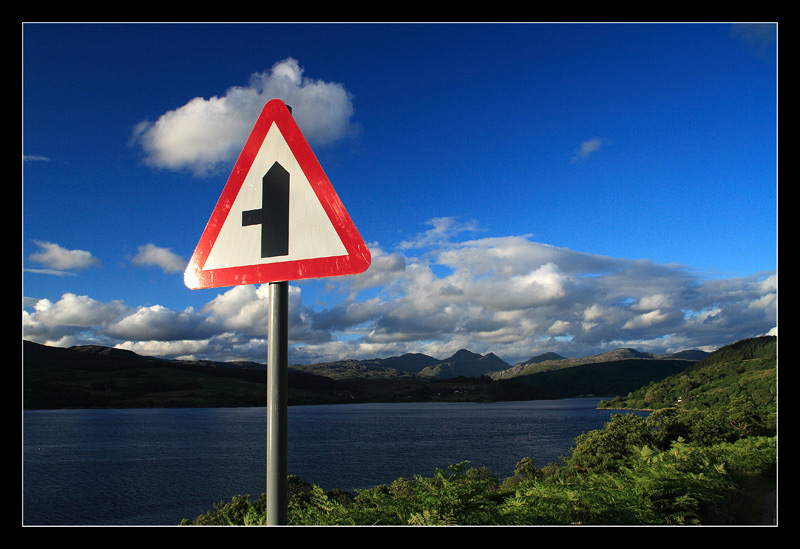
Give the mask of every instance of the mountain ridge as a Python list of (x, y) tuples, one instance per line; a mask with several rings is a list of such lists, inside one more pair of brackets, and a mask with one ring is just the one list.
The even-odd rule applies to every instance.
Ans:
[(623, 360), (678, 360), (697, 361), (709, 356), (708, 352), (695, 349), (681, 351), (662, 355), (653, 353), (643, 352), (627, 347), (622, 347), (605, 352), (584, 357), (572, 358), (565, 358), (555, 353), (547, 353), (543, 355), (535, 356), (526, 361), (518, 363), (507, 370), (489, 373), (489, 377), (495, 380), (512, 378), (517, 376), (530, 375), (546, 371), (584, 365)]
[(462, 376), (477, 377), (484, 375), (496, 370), (509, 367), (509, 364), (504, 361), (491, 352), (483, 356), (465, 349), (461, 349), (452, 356), (436, 364), (427, 367), (417, 374), (423, 377), (444, 378), (450, 378)]
[[(401, 379), (419, 377), (427, 379), (444, 379), (460, 377), (477, 377), (486, 376), (494, 380), (504, 379), (581, 365), (632, 359), (679, 360), (700, 361), (711, 353), (694, 349), (661, 355), (639, 351), (628, 347), (621, 347), (606, 352), (584, 357), (566, 358), (553, 352), (546, 352), (512, 366), (492, 352), (481, 355), (465, 349), (460, 349), (447, 358), (440, 359), (421, 353), (409, 353), (383, 358), (361, 359), (347, 359), (303, 365), (290, 363), (289, 370), (338, 379), (353, 377)], [(266, 369), (266, 364), (252, 361), (217, 361), (202, 359), (171, 359), (141, 355), (132, 351), (97, 345), (78, 345), (69, 348), (80, 352), (114, 357), (127, 360), (158, 361), (206, 366), (260, 370)]]
[[(350, 360), (306, 366), (295, 365), (288, 367), (289, 404), (329, 404), (379, 402), (428, 402), (435, 401), (486, 402), (551, 399), (593, 395), (614, 395), (627, 394), (645, 384), (681, 372), (695, 363), (688, 360), (627, 359), (569, 367), (506, 379), (494, 380), (481, 372), (509, 366), (492, 352), (482, 356), (463, 349), (442, 361), (419, 353), (384, 359)], [(130, 351), (97, 346), (59, 348), (23, 341), (23, 402), (26, 409), (80, 408), (203, 407), (266, 406), (266, 365), (253, 362), (217, 362), (205, 360), (176, 360), (142, 356)]]
[(481, 355), (465, 349), (460, 349), (450, 356), (442, 360), (420, 353), (408, 353), (403, 355), (385, 358), (361, 359), (350, 359), (305, 365), (291, 364), (290, 369), (312, 373), (338, 379), (350, 377), (373, 376), (382, 374), (397, 378), (408, 377), (409, 374), (429, 379), (445, 379), (465, 376), (474, 377), (487, 376), (494, 380), (504, 379), (581, 365), (632, 359), (647, 360), (685, 360), (693, 362), (706, 357), (709, 353), (695, 349), (660, 355), (624, 347), (587, 357), (567, 358), (552, 352), (541, 354), (512, 366), (492, 352)]

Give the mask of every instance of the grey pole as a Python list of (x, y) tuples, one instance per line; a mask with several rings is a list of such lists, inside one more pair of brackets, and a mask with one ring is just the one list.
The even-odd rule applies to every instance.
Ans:
[[(266, 521), (268, 525), (287, 525), (288, 497), (287, 477), (288, 473), (288, 295), (288, 281), (270, 283), (269, 325), (268, 330), (267, 408), (267, 472), (266, 495)], [(292, 108), (287, 105), (287, 109), (292, 113)]]
[(270, 282), (267, 385), (267, 472), (266, 495), (266, 519), (268, 525), (287, 525), (288, 492), (287, 485), (288, 468), (287, 464), (288, 370), (288, 282)]

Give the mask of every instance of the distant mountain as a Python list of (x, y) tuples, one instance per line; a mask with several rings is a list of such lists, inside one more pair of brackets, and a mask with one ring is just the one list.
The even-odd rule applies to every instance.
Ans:
[(338, 361), (305, 365), (292, 364), (288, 367), (292, 371), (304, 372), (329, 377), (333, 379), (362, 378), (387, 378), (391, 379), (412, 377), (428, 367), (441, 362), (437, 359), (420, 353), (408, 353), (403, 355), (386, 358), (362, 359), (363, 360), (347, 359)]
[(704, 359), (710, 355), (710, 353), (703, 351), (694, 349), (692, 350), (687, 350), (665, 355), (661, 355), (657, 358), (668, 359), (679, 359), (684, 360), (699, 361)]
[(334, 379), (358, 378), (407, 378), (411, 376), (417, 376), (427, 379), (444, 379), (464, 376), (471, 377), (479, 377), (498, 370), (503, 370), (511, 366), (491, 352), (483, 356), (462, 348), (447, 359), (441, 360), (419, 353), (410, 353), (395, 357), (358, 360), (349, 359), (334, 362), (305, 365), (291, 365), (289, 369), (330, 377)]
[(508, 379), (518, 376), (529, 375), (554, 370), (584, 365), (635, 359), (640, 360), (680, 360), (695, 361), (704, 359), (709, 353), (698, 350), (688, 350), (670, 354), (662, 355), (651, 353), (641, 352), (631, 348), (620, 348), (603, 353), (579, 358), (565, 358), (553, 353), (549, 353), (535, 357), (505, 370), (488, 374), (493, 379)]
[(534, 364), (551, 360), (563, 360), (566, 358), (554, 352), (549, 352), (541, 355), (535, 356), (521, 364)]
[[(340, 361), (302, 365), (293, 364), (289, 366), (289, 371), (301, 372), (326, 377), (337, 380), (354, 378), (369, 379), (385, 379), (408, 378), (415, 376), (413, 371), (402, 369), (403, 363), (398, 361), (393, 363), (395, 367), (386, 366), (381, 359), (358, 360), (350, 359)], [(407, 367), (414, 369), (413, 365)]]
[[(526, 361), (518, 363), (512, 367), (504, 370), (493, 372), (488, 375), (493, 379), (507, 379), (513, 377), (535, 373), (549, 369), (557, 368), (561, 363), (567, 359), (556, 353), (550, 352), (530, 358)], [(553, 365), (549, 368), (534, 368), (534, 366), (543, 363), (547, 365)]]
[[(394, 357), (289, 366), (289, 404), (331, 404), (347, 402), (500, 401), (563, 398), (590, 394), (608, 396), (626, 394), (647, 384), (690, 368), (696, 363), (694, 359), (708, 354), (692, 351), (659, 356), (628, 349), (621, 349), (581, 359), (568, 359), (552, 353), (537, 356), (513, 367), (492, 353), (482, 355), (463, 349), (442, 360), (416, 352)], [(93, 345), (59, 348), (23, 341), (23, 400), (25, 408), (105, 408), (265, 406), (266, 364), (247, 361), (221, 362), (206, 360), (173, 360), (139, 355), (130, 351)]]
[(405, 372), (418, 373), (427, 367), (431, 366), (439, 361), (434, 358), (421, 353), (408, 353), (403, 355), (380, 359), (375, 359), (376, 362), (385, 367), (394, 369)]
[(429, 366), (419, 372), (420, 377), (425, 377), (443, 379), (463, 376), (474, 377), (484, 376), (496, 371), (508, 368), (510, 365), (491, 352), (483, 356), (464, 349), (461, 349), (452, 356), (437, 363)]
[(487, 376), (494, 380), (505, 379), (590, 364), (595, 364), (625, 360), (682, 360), (694, 362), (706, 357), (708, 353), (697, 350), (682, 351), (677, 353), (663, 355), (641, 352), (631, 348), (619, 348), (605, 353), (579, 358), (567, 358), (552, 352), (542, 354), (512, 366), (491, 352), (483, 356), (462, 348), (449, 357), (441, 360), (419, 353), (411, 353), (393, 357), (361, 360), (348, 359), (334, 362), (305, 365), (291, 365), (290, 369), (328, 377), (335, 379), (362, 378), (373, 379), (379, 378), (398, 379), (413, 377), (428, 379), (450, 379), (458, 377), (476, 377)]

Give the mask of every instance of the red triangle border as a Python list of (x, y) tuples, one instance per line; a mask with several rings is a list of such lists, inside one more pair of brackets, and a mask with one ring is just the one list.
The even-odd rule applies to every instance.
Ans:
[[(184, 273), (185, 285), (191, 289), (211, 288), (356, 274), (366, 271), (371, 262), (371, 254), (287, 107), (281, 99), (273, 99), (265, 104), (232, 171)], [(348, 255), (317, 258), (204, 270), (201, 269), (212, 250), (221, 229), (273, 122), (277, 125), (344, 245)]]

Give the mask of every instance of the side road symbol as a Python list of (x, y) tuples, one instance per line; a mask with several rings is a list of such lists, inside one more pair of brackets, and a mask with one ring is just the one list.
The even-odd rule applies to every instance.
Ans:
[(276, 161), (262, 178), (262, 208), (255, 210), (242, 211), (242, 226), (261, 225), (261, 258), (289, 255), (289, 188), (290, 174)]

